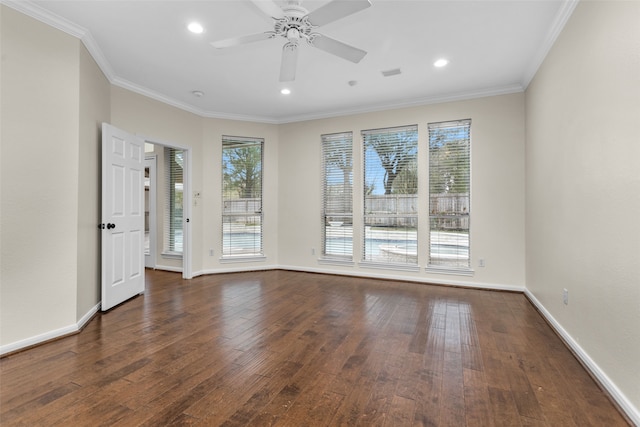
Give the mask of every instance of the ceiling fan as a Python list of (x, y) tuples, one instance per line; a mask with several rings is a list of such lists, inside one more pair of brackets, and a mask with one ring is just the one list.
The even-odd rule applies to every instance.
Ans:
[(278, 37), (284, 37), (287, 41), (283, 47), (280, 74), (280, 82), (286, 82), (295, 80), (299, 41), (306, 41), (311, 46), (355, 63), (360, 62), (367, 52), (321, 34), (313, 32), (316, 28), (365, 9), (371, 6), (370, 0), (334, 0), (309, 13), (305, 8), (300, 5), (301, 0), (288, 0), (282, 8), (271, 0), (251, 0), (263, 13), (275, 20), (274, 30), (255, 34), (212, 42), (212, 46), (218, 49), (226, 48)]

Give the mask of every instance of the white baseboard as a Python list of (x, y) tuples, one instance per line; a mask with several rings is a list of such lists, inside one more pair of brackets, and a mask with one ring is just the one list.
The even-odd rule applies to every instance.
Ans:
[(615, 401), (621, 409), (636, 426), (640, 426), (640, 412), (618, 388), (615, 384), (597, 364), (590, 357), (584, 350), (560, 324), (533, 294), (528, 289), (524, 292), (530, 300), (564, 341), (569, 346), (576, 356), (605, 389)]
[(6, 345), (0, 346), (0, 356), (46, 342), (58, 338), (75, 333), (81, 330), (84, 326), (94, 315), (100, 308), (101, 304), (99, 303), (90, 309), (77, 323), (60, 328), (18, 341)]
[(168, 271), (173, 272), (177, 272), (182, 273), (183, 270), (182, 267), (167, 266), (161, 265), (156, 265), (154, 269), (157, 270)]
[(444, 279), (435, 279), (432, 277), (391, 274), (383, 274), (378, 270), (375, 272), (369, 272), (361, 270), (345, 270), (326, 268), (317, 268), (281, 265), (277, 269), (306, 272), (330, 274), (357, 277), (415, 282), (418, 283), (442, 285), (503, 291), (525, 292), (524, 286), (520, 286), (501, 284), (485, 283)]
[(77, 322), (77, 326), (78, 330), (80, 330), (84, 327), (87, 322), (91, 320), (96, 313), (100, 310), (101, 306), (101, 302), (97, 302), (99, 303), (97, 304), (93, 307)]
[(261, 271), (276, 270), (281, 268), (279, 266), (269, 265), (253, 265), (251, 266), (233, 266), (217, 269), (206, 269), (195, 272), (193, 272), (193, 277), (204, 275), (212, 274), (233, 273), (240, 272), (257, 271)]
[(210, 274), (216, 274), (242, 272), (251, 271), (282, 270), (287, 270), (314, 273), (329, 274), (356, 277), (391, 280), (406, 281), (420, 283), (483, 289), (503, 291), (524, 292), (524, 286), (520, 286), (452, 280), (446, 280), (434, 279), (431, 277), (415, 277), (408, 275), (386, 274), (380, 274), (379, 269), (375, 272), (368, 272), (360, 270), (345, 270), (326, 268), (304, 267), (285, 265), (253, 265), (246, 267), (231, 267), (220, 269), (205, 269), (193, 273), (193, 277)]

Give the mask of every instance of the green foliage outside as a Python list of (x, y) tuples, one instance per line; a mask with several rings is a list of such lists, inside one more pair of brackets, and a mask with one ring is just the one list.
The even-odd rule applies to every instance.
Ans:
[[(389, 133), (371, 134), (366, 137), (365, 142), (365, 146), (374, 150), (377, 154), (384, 172), (383, 182), (384, 194), (388, 195), (393, 194), (417, 194), (417, 143), (418, 137), (416, 131), (400, 131), (396, 133)], [(365, 191), (370, 194), (375, 190), (375, 184), (369, 182)]]
[(261, 197), (262, 189), (262, 148), (261, 144), (246, 144), (246, 146), (235, 144), (231, 148), (223, 147), (223, 180), (225, 196), (229, 198), (257, 198)]
[(430, 161), (429, 178), (430, 194), (460, 194), (469, 193), (470, 173), (470, 160), (469, 143), (466, 137), (458, 136), (449, 132), (437, 132), (430, 137), (430, 147), (429, 151)]

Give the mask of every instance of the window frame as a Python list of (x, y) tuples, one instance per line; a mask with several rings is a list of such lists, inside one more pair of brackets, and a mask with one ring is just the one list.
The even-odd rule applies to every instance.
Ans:
[[(264, 214), (263, 210), (264, 166), (264, 139), (260, 138), (223, 135), (221, 149), (221, 175), (222, 180), (221, 191), (221, 261), (249, 261), (265, 259), (264, 250)], [(248, 148), (260, 146), (259, 165), (259, 182), (258, 189), (259, 197), (241, 197), (233, 198), (229, 197), (232, 191), (228, 186), (225, 178), (226, 164), (225, 160), (227, 157), (224, 151), (233, 148)], [(258, 230), (250, 230), (253, 236), (239, 241), (249, 242), (253, 240), (253, 251), (247, 251), (245, 247), (233, 243), (231, 237), (234, 224), (229, 220), (233, 218), (244, 218), (244, 227), (257, 227), (251, 218), (258, 219)], [(246, 208), (243, 210), (235, 210), (234, 205)], [(236, 147), (225, 147), (225, 145), (236, 145)], [(257, 189), (252, 187), (249, 191), (253, 192)], [(229, 242), (228, 246), (225, 242)]]
[[(321, 193), (322, 200), (321, 205), (321, 261), (328, 262), (353, 264), (354, 237), (353, 228), (353, 193), (354, 189), (353, 180), (353, 132), (344, 132), (321, 135), (321, 165), (322, 171), (321, 184), (322, 188)], [(329, 172), (328, 148), (337, 148), (330, 153), (340, 156), (340, 160), (348, 161), (348, 173), (346, 167), (336, 166), (334, 171)], [(329, 180), (342, 178), (342, 196), (329, 199)], [(346, 240), (342, 245), (332, 245), (329, 251), (327, 241), (329, 233), (335, 239), (350, 239), (350, 251)], [(340, 204), (343, 211), (332, 211), (330, 205), (336, 204)], [(340, 146), (341, 142), (345, 146)]]
[[(428, 196), (429, 236), (427, 272), (435, 272), (464, 275), (472, 275), (471, 254), (471, 219), (472, 175), (471, 170), (472, 162), (471, 119), (456, 120), (428, 123), (428, 140), (429, 154), (428, 173), (429, 177)], [(462, 155), (467, 158), (462, 174), (467, 180), (456, 180), (453, 176), (458, 165), (456, 161), (453, 171), (447, 171), (449, 184), (441, 183), (447, 186), (451, 185), (466, 187), (466, 192), (434, 192), (435, 185), (439, 185), (438, 178), (435, 174), (450, 162), (446, 161), (435, 164), (435, 151), (433, 138), (444, 134), (449, 129), (453, 129), (448, 133), (460, 132), (463, 136), (458, 140), (466, 142)], [(446, 249), (442, 251), (434, 251), (435, 242), (441, 242), (449, 248), (462, 247), (467, 249)], [(443, 226), (433, 227), (436, 222), (447, 223), (450, 231), (434, 230)], [(466, 233), (457, 233), (454, 231), (466, 228)], [(447, 202), (440, 203), (443, 198), (452, 199)], [(449, 250), (450, 259), (444, 258)]]
[[(418, 163), (419, 141), (418, 124), (402, 126), (361, 130), (362, 146), (363, 207), (362, 216), (361, 259), (359, 264), (366, 267), (391, 269), (407, 271), (418, 271), (420, 267), (418, 263), (419, 221), (419, 196)], [(401, 169), (390, 169), (396, 173), (390, 184), (387, 177), (390, 173), (383, 167), (380, 153), (374, 148), (369, 147), (370, 141), (385, 135), (399, 135), (402, 131), (409, 134), (413, 144), (405, 155), (409, 155), (415, 171), (413, 193), (393, 193), (395, 180), (403, 172), (406, 165)], [(379, 163), (381, 168), (386, 170), (383, 180), (384, 195), (376, 195), (368, 194), (375, 190), (375, 184), (372, 186), (367, 167), (369, 149), (375, 150), (378, 160), (370, 160)], [(399, 241), (399, 245), (388, 244), (384, 250), (379, 244), (377, 250), (385, 253), (374, 253), (373, 246), (368, 247), (372, 240), (376, 240), (371, 224), (375, 223), (383, 224), (379, 228), (383, 228), (390, 224), (395, 224), (396, 231), (389, 232), (378, 230), (379, 237), (390, 242)], [(392, 212), (387, 209), (379, 212), (369, 211), (374, 198), (379, 198), (383, 207), (395, 206)], [(400, 203), (400, 198), (409, 199), (409, 203)], [(382, 199), (396, 199), (394, 203)], [(400, 159), (396, 164), (408, 161)], [(415, 245), (411, 243), (415, 237)], [(368, 235), (373, 236), (368, 239)], [(409, 209), (404, 208), (408, 205)]]

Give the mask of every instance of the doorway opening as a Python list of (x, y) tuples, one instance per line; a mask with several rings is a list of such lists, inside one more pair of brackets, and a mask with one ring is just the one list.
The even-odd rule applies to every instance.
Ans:
[[(191, 236), (190, 221), (191, 210), (190, 183), (190, 149), (178, 145), (145, 138), (145, 217), (148, 213), (148, 220), (145, 219), (145, 267), (169, 271), (182, 272), (182, 277), (188, 279), (192, 278), (190, 259), (190, 240)], [(147, 170), (149, 176), (147, 180)]]

